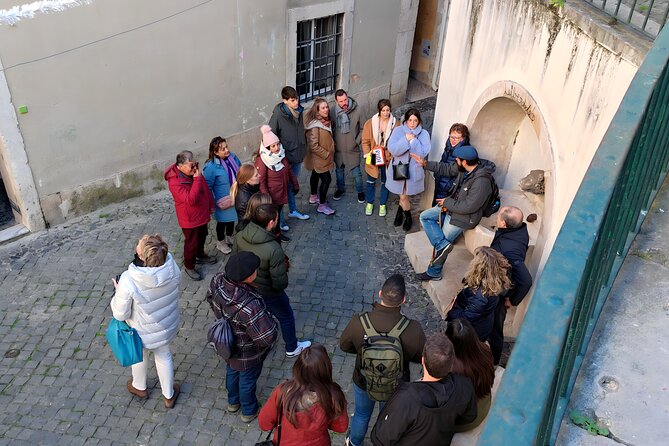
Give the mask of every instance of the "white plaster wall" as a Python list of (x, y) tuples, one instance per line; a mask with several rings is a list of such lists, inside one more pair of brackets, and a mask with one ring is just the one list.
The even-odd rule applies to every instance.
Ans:
[[(187, 148), (204, 157), (211, 137), (218, 135), (230, 138), (232, 149), (245, 160), (256, 147), (259, 126), (267, 121), (286, 81), (286, 24), (288, 8), (329, 5), (339, 0), (230, 0), (205, 2), (201, 0), (95, 0), (90, 4), (22, 20), (14, 26), (0, 26), (0, 54), (13, 107), (28, 106), (29, 112), (17, 118), (37, 192), (48, 222), (53, 223), (73, 215), (77, 204), (67, 197), (95, 198), (85, 191), (89, 185), (99, 191), (108, 188), (136, 187), (127, 181), (142, 183), (151, 175), (152, 184), (141, 186), (148, 192), (162, 183), (156, 172), (172, 162), (176, 153)], [(391, 31), (399, 25), (401, 0), (357, 0), (355, 6), (349, 65), (351, 76), (345, 83), (353, 94), (361, 98), (364, 108), (389, 94), (395, 60), (395, 37)], [(0, 0), (0, 8), (8, 8), (26, 1)], [(377, 38), (380, 29), (386, 33), (386, 38)]]
[[(464, 122), (471, 126), (482, 107), (495, 97), (507, 97), (522, 105), (531, 121), (539, 143), (544, 166), (552, 167), (548, 173), (554, 183), (553, 199), (545, 211), (550, 218), (544, 222), (545, 249), (540, 264), (544, 263), (585, 172), (640, 62), (622, 39), (600, 43), (598, 35), (590, 28), (583, 27), (566, 14), (561, 17), (537, 0), (463, 0), (451, 3), (434, 125), (432, 157), (436, 158), (441, 153), (451, 122)], [(531, 162), (517, 162), (519, 156), (510, 155), (508, 178), (514, 182), (529, 172)], [(479, 148), (484, 158), (492, 148), (483, 146)], [(524, 121), (520, 131), (528, 132), (528, 122)], [(491, 120), (488, 129), (495, 132), (495, 122)], [(514, 85), (512, 93), (508, 85)], [(474, 143), (478, 136), (473, 134)]]

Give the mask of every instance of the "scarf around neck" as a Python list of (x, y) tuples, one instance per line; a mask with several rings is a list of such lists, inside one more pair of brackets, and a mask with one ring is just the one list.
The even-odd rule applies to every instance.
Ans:
[(279, 152), (275, 154), (261, 144), (259, 152), (261, 159), (267, 168), (278, 172), (284, 168), (282, 161), (285, 157), (285, 153), (284, 149), (282, 145), (279, 146), (280, 148)]
[(380, 129), (380, 118), (378, 113), (372, 116), (372, 131), (374, 140), (376, 145), (386, 146), (395, 125), (396, 119), (392, 114), (389, 118), (385, 129)]
[(235, 183), (236, 179), (236, 175), (238, 171), (239, 167), (231, 158), (231, 156), (225, 159), (215, 156), (214, 160), (219, 164), (225, 167), (228, 174), (229, 184)]
[[(350, 122), (347, 110), (346, 111), (337, 104), (335, 104), (336, 119), (337, 121), (336, 125), (340, 132), (340, 133), (345, 134), (350, 133)], [(351, 108), (351, 100), (349, 97), (348, 102), (348, 110), (352, 109)]]

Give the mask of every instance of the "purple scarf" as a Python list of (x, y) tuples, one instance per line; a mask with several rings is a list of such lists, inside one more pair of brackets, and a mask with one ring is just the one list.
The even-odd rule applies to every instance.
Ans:
[(228, 173), (229, 179), (229, 184), (232, 185), (236, 180), (236, 175), (238, 171), (239, 166), (229, 157), (224, 160), (220, 158), (218, 158), (222, 165), (225, 165)]

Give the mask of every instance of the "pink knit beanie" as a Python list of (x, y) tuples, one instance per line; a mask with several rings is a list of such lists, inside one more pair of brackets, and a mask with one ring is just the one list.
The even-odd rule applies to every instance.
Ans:
[(263, 146), (267, 148), (271, 146), (271, 145), (275, 143), (279, 143), (279, 139), (272, 131), (271, 127), (268, 125), (261, 126), (262, 138), (262, 142)]

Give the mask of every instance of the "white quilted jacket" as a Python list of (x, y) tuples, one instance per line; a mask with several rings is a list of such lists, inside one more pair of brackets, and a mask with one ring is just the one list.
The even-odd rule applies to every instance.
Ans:
[(127, 322), (129, 326), (136, 329), (145, 349), (154, 349), (167, 344), (173, 340), (177, 333), (180, 321), (178, 300), (180, 295), (179, 285), (181, 272), (169, 253), (166, 261), (161, 267), (141, 267), (131, 264), (126, 272), (121, 275), (116, 292), (111, 301), (111, 306), (114, 318)]

